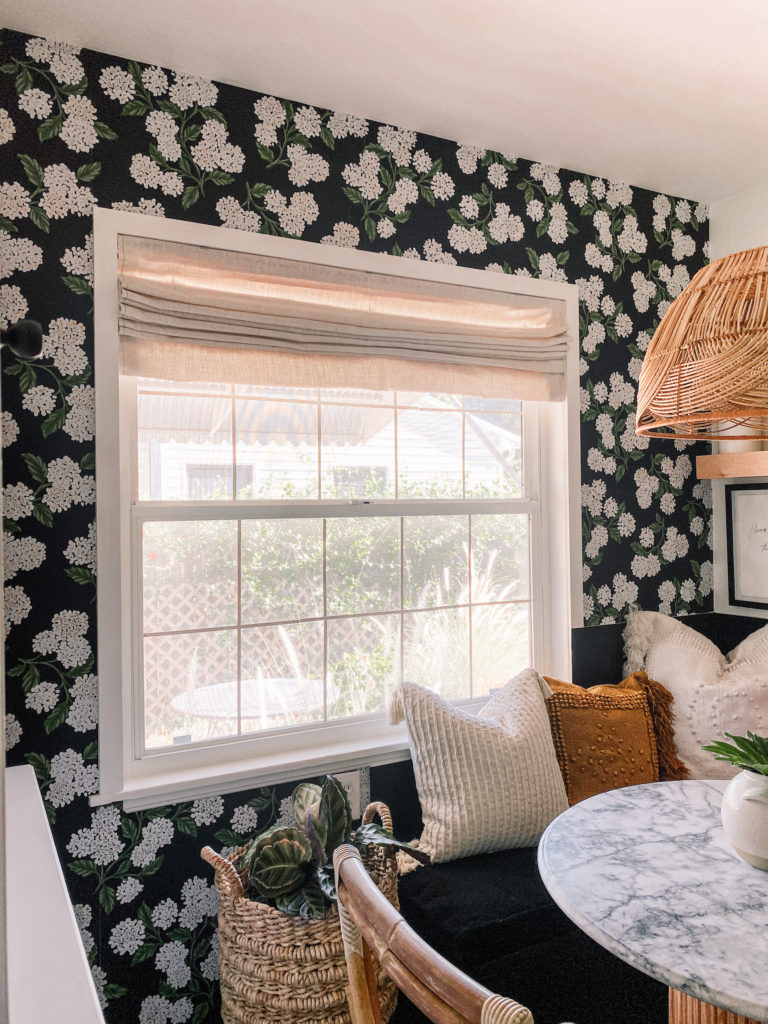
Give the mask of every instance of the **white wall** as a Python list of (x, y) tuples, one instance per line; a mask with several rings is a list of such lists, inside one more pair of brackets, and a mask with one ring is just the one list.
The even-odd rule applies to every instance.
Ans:
[(768, 244), (768, 182), (764, 184), (711, 204), (710, 211), (710, 235), (712, 259), (716, 259), (731, 253)]

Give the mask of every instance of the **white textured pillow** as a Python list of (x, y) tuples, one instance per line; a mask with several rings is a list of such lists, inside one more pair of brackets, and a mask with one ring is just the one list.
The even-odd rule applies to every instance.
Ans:
[(674, 695), (673, 710), (677, 753), (690, 770), (692, 779), (728, 779), (738, 773), (738, 769), (727, 763), (715, 760), (712, 754), (702, 750), (702, 745), (722, 738), (725, 732), (742, 735), (749, 730), (765, 736), (768, 732), (768, 625), (758, 629), (726, 656), (706, 637), (674, 618), (656, 612), (633, 612), (628, 616), (624, 636), (627, 673), (640, 670), (666, 687)]
[(406, 720), (417, 788), (425, 827), (419, 845), (436, 862), (497, 850), (534, 845), (550, 821), (568, 806), (565, 788), (558, 765), (545, 704), (551, 690), (537, 672), (527, 668), (495, 694), (477, 717), (455, 708), (427, 688), (405, 682), (396, 688), (388, 713), (392, 724)]

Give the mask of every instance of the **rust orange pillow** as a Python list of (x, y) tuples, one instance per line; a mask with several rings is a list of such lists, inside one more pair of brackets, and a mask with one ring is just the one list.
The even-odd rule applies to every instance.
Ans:
[(617, 684), (601, 685), (585, 688), (545, 676), (554, 693), (547, 704), (554, 744), (571, 805), (603, 791), (628, 785), (685, 777), (687, 769), (676, 757), (670, 710), (671, 694), (640, 671)]

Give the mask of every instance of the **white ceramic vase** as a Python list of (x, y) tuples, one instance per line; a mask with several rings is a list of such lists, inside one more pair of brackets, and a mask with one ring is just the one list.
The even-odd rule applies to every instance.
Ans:
[(768, 777), (751, 771), (743, 770), (727, 786), (723, 796), (721, 812), (725, 836), (739, 856), (756, 867), (768, 871)]

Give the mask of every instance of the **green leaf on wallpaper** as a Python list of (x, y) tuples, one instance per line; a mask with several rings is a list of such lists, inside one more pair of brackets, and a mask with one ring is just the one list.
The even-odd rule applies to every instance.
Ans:
[(403, 223), (407, 222), (410, 218), (412, 211), (408, 209), (395, 214), (391, 215), (392, 220), (397, 223)]
[(261, 159), (270, 164), (274, 159), (274, 154), (270, 149), (261, 143), (257, 142), (256, 145), (257, 151)]
[(63, 125), (63, 115), (59, 114), (54, 114), (42, 121), (38, 128), (38, 136), (41, 141), (46, 141), (59, 135)]
[(253, 199), (257, 199), (262, 198), (272, 191), (272, 186), (265, 183), (258, 183), (248, 187), (250, 195)]
[(434, 174), (442, 170), (442, 158), (439, 157), (433, 161), (433, 162), (428, 173), (430, 177)]
[(18, 66), (15, 61), (11, 61), (4, 64), (0, 65), (0, 72), (7, 74), (15, 74)]
[(3, 230), (9, 233), (17, 233), (18, 229), (16, 225), (8, 218), (0, 214), (0, 230)]
[(187, 209), (196, 203), (200, 197), (200, 188), (195, 185), (190, 185), (185, 188), (181, 201), (183, 209)]
[(376, 240), (377, 235), (377, 229), (375, 220), (369, 216), (364, 217), (364, 227), (366, 234), (370, 241)]
[(197, 835), (197, 826), (191, 818), (185, 818), (183, 817), (176, 820), (176, 826), (179, 832), (186, 835), (195, 836)]
[(342, 189), (343, 194), (352, 202), (363, 206), (365, 202), (360, 192), (355, 188), (348, 186), (344, 186)]
[(190, 1024), (201, 1024), (208, 1016), (209, 1010), (210, 1008), (208, 1003), (198, 1003), (190, 1020)]
[(235, 180), (234, 176), (228, 172), (218, 169), (217, 169), (208, 173), (208, 180), (212, 181), (214, 184), (222, 186), (230, 184)]
[[(167, 940), (184, 942), (189, 939), (189, 931), (180, 927), (176, 927), (169, 930), (166, 934)], [(204, 952), (204, 947), (209, 945), (208, 942), (197, 947), (199, 952)]]
[(335, 139), (326, 124), (322, 124), (320, 131), (320, 136), (325, 145), (333, 151), (335, 148)]
[(419, 185), (419, 191), (423, 199), (425, 199), (431, 206), (435, 206), (435, 196), (433, 191), (430, 187), (425, 184)]
[(11, 533), (16, 535), (22, 532), (21, 526), (13, 521), (6, 518), (4, 518), (3, 523), (3, 530), (6, 532)]
[(30, 207), (29, 215), (30, 219), (37, 227), (46, 232), (50, 232), (50, 221), (47, 215), (39, 206), (32, 204)]
[(402, 256), (402, 249), (396, 242), (392, 247), (391, 254), (397, 256)]
[(34, 80), (32, 75), (28, 68), (22, 67), (18, 72), (15, 79), (15, 85), (18, 94), (21, 94), (33, 86)]
[(109, 982), (104, 987), (103, 992), (107, 1002), (121, 998), (127, 994), (128, 989), (115, 983)]
[(380, 158), (387, 158), (389, 154), (387, 152), (383, 147), (378, 144), (373, 142), (370, 142), (365, 145), (364, 150), (373, 152), (377, 154)]
[(198, 124), (188, 124), (179, 132), (179, 138), (182, 143), (188, 143), (197, 141), (202, 134), (202, 126)]
[(92, 571), (82, 566), (71, 566), (65, 569), (65, 574), (76, 583), (80, 585), (95, 585), (96, 581)]
[(311, 149), (311, 144), (308, 138), (298, 131), (294, 131), (291, 136), (291, 142), (296, 143), (300, 145), (306, 149)]
[(138, 98), (134, 98), (123, 105), (121, 113), (126, 116), (142, 116), (151, 110), (150, 105), (145, 101)]
[(69, 711), (69, 701), (63, 701), (47, 716), (44, 722), (45, 731), (49, 734), (63, 724)]
[(622, 269), (620, 265), (616, 265), (613, 270), (612, 277), (613, 281), (617, 281), (621, 277), (622, 273)]
[(79, 464), (81, 471), (93, 471), (95, 468), (95, 452), (92, 451), (85, 454), (81, 459)]
[(47, 465), (41, 457), (35, 454), (28, 453), (24, 453), (22, 457), (32, 478), (38, 483), (47, 483)]
[(40, 682), (40, 672), (36, 664), (29, 664), (27, 667), (23, 677), (22, 684), (24, 691), (27, 692)]
[(93, 741), (84, 748), (83, 755), (84, 760), (95, 760), (98, 756), (98, 745), (97, 741)]
[(92, 296), (92, 287), (88, 281), (84, 278), (73, 275), (62, 275), (61, 280), (74, 294)]
[(459, 210), (454, 208), (450, 208), (446, 211), (448, 215), (453, 222), (464, 227), (468, 227), (469, 223)]
[(98, 873), (94, 861), (90, 859), (78, 859), (69, 863), (68, 866), (72, 872), (80, 877), (88, 877)]
[(578, 234), (578, 228), (570, 221), (566, 221), (566, 227), (569, 234)]
[(33, 504), (33, 515), (41, 524), (49, 527), (53, 525), (53, 515), (49, 507), (43, 502), (38, 501)]
[[(26, 667), (24, 663), (19, 663), (19, 664), (10, 669), (6, 669), (6, 675), (15, 678), (21, 676), (26, 671)], [(6, 528), (4, 524), (4, 529)]]
[(31, 753), (25, 755), (25, 759), (33, 768), (36, 778), (41, 782), (46, 782), (50, 777), (50, 762), (41, 754)]
[(115, 890), (109, 886), (103, 886), (99, 892), (99, 902), (106, 914), (110, 914), (114, 908), (115, 904)]
[(551, 218), (549, 217), (545, 217), (537, 224), (536, 229), (536, 233), (537, 237), (541, 238), (547, 231), (550, 224)]
[(535, 273), (538, 273), (540, 269), (539, 260), (538, 254), (531, 247), (526, 247), (526, 251), (531, 267)]
[(22, 368), (19, 373), (19, 387), (22, 394), (24, 394), (37, 384), (37, 373), (35, 367), (27, 363), (22, 365)]
[(42, 167), (37, 160), (25, 154), (20, 154), (19, 159), (23, 167), (28, 180), (36, 187), (42, 187), (44, 179)]
[(79, 82), (71, 84), (66, 84), (60, 87), (61, 93), (69, 96), (82, 94), (86, 90), (88, 83), (87, 78), (84, 76)]
[(626, 471), (626, 467), (622, 465), (619, 465), (616, 470), (615, 475), (615, 481), (620, 482), (623, 478)]
[(558, 266), (564, 266), (568, 261), (570, 257), (570, 252), (566, 251), (562, 251), (556, 255), (556, 262)]
[(406, 178), (410, 180), (414, 180), (417, 176), (416, 172), (407, 167), (402, 165), (398, 165), (398, 170), (400, 178)]
[(213, 107), (205, 107), (200, 108), (200, 112), (205, 119), (218, 121), (220, 123), (226, 125), (226, 119), (222, 113)]
[(76, 170), (76, 177), (79, 182), (89, 182), (95, 179), (101, 171), (101, 163), (97, 161), (82, 165)]
[(77, 385), (86, 383), (90, 380), (92, 372), (91, 367), (88, 365), (82, 373), (75, 375), (70, 375), (62, 378), (62, 382), (68, 387), (73, 387)]
[(133, 955), (131, 962), (132, 966), (139, 964), (148, 960), (154, 955), (159, 947), (156, 942), (149, 942), (143, 944)]
[(163, 861), (163, 856), (158, 856), (149, 864), (141, 869), (140, 875), (147, 876), (156, 874), (162, 865)]
[(108, 141), (112, 141), (118, 138), (117, 133), (112, 130), (108, 125), (100, 121), (96, 121), (94, 124), (94, 128), (97, 134), (100, 138)]
[(56, 409), (42, 421), (41, 430), (43, 437), (47, 438), (57, 431), (61, 429), (66, 419), (68, 412), (66, 405)]
[(178, 118), (182, 116), (182, 111), (180, 107), (171, 101), (166, 99), (158, 99), (157, 104), (158, 108), (163, 111), (170, 114), (175, 118)]
[(380, 174), (381, 180), (386, 189), (392, 189), (395, 183), (395, 175), (385, 167), (380, 168)]
[(238, 846), (242, 844), (243, 840), (240, 835), (229, 829), (222, 829), (216, 832), (214, 836), (218, 843), (228, 846)]

